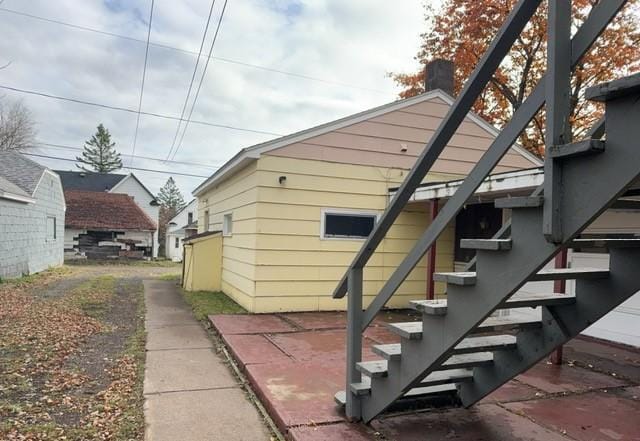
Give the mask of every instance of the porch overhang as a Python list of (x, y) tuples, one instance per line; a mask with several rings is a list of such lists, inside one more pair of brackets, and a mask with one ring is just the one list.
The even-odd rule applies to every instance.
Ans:
[[(478, 202), (492, 200), (496, 198), (511, 195), (520, 195), (529, 194), (544, 181), (544, 170), (540, 167), (530, 169), (507, 172), (490, 175), (485, 179), (476, 191), (474, 196)], [(447, 199), (454, 195), (465, 179), (444, 182), (428, 183), (420, 185), (408, 201), (412, 202), (426, 201), (437, 199)], [(393, 198), (398, 188), (393, 188), (389, 190), (389, 197)]]

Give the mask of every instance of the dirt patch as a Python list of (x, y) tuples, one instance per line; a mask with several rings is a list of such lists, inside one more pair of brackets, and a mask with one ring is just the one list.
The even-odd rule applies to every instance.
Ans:
[(15, 281), (0, 284), (0, 404), (0, 440), (43, 440), (48, 439), (84, 440), (93, 439), (116, 440), (142, 440), (144, 432), (142, 384), (144, 373), (144, 307), (142, 279), (173, 272), (173, 268), (99, 266), (57, 270)]

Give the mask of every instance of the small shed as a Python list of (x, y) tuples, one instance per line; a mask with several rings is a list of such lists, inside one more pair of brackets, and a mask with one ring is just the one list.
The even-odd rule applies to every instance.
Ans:
[(56, 173), (16, 152), (0, 152), (0, 277), (10, 278), (39, 272), (48, 268), (63, 264), (63, 245), (65, 214), (65, 202), (60, 178)]

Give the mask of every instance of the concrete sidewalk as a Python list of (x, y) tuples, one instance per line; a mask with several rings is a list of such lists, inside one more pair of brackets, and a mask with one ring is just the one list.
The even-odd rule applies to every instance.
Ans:
[(256, 409), (247, 399), (238, 382), (223, 361), (215, 352), (214, 346), (201, 325), (192, 315), (189, 306), (185, 304), (174, 283), (148, 279), (144, 282), (146, 310), (147, 350), (144, 386), (146, 431), (145, 439), (149, 441), (169, 441), (242, 440), (251, 441), (270, 440), (270, 434)]

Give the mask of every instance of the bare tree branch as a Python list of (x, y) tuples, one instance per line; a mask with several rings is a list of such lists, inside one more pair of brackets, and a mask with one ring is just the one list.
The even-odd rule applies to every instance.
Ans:
[(21, 101), (10, 102), (0, 101), (0, 151), (5, 150), (20, 150), (32, 147), (33, 142), (36, 134), (35, 125), (32, 115), (28, 108)]

